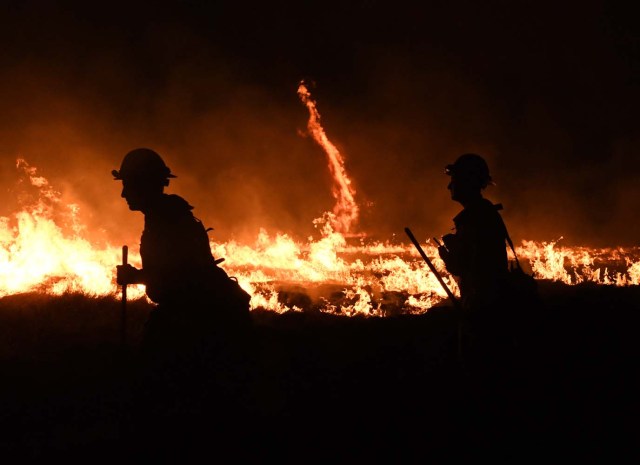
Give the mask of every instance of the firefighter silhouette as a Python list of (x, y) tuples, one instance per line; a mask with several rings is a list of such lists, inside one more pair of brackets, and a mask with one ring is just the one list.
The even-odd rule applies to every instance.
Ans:
[(182, 197), (164, 192), (174, 175), (157, 152), (147, 148), (138, 148), (126, 154), (119, 169), (111, 171), (115, 180), (122, 180), (122, 196), (132, 211), (140, 211), (144, 216), (144, 228), (140, 242), (141, 270), (129, 265), (117, 265), (117, 281), (119, 285), (144, 284), (147, 296), (157, 305), (151, 311), (145, 325), (141, 348), (141, 371), (135, 403), (141, 428), (146, 437), (153, 436), (161, 455), (163, 439), (165, 445), (195, 440), (201, 430), (195, 426), (214, 410), (228, 431), (233, 429), (231, 418), (242, 419), (240, 409), (248, 401), (242, 397), (248, 392), (249, 358), (246, 349), (251, 331), (251, 318), (249, 310), (249, 296), (218, 264), (211, 251), (208, 233), (201, 221), (192, 214), (193, 207)]

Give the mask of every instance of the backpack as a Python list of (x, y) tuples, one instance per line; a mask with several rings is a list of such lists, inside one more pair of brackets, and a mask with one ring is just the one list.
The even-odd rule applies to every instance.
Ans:
[(229, 276), (226, 271), (218, 266), (225, 258), (214, 260), (214, 266), (212, 272), (216, 294), (219, 296), (221, 303), (234, 319), (237, 317), (241, 322), (247, 322), (251, 320), (250, 311), (250, 305), (251, 295), (242, 288), (235, 276)]
[(534, 276), (527, 273), (523, 270), (519, 261), (513, 242), (508, 233), (506, 226), (503, 221), (505, 239), (514, 255), (514, 261), (509, 263), (509, 269), (507, 275), (506, 291), (509, 299), (516, 301), (519, 305), (532, 306), (540, 304), (540, 298), (538, 290), (538, 284)]
[[(239, 283), (237, 278), (233, 276), (229, 276), (227, 272), (218, 265), (226, 259), (222, 258), (216, 259), (210, 254), (213, 264), (210, 268), (210, 282), (211, 288), (215, 296), (216, 302), (220, 304), (222, 314), (234, 321), (239, 321), (242, 325), (251, 322), (250, 307), (251, 295), (242, 288)], [(201, 221), (194, 217), (201, 231), (200, 237), (202, 238), (202, 248), (211, 254), (211, 251), (208, 234), (213, 228), (205, 228)]]

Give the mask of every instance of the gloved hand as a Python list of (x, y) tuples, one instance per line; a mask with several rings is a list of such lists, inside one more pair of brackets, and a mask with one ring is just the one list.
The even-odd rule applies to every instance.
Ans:
[(460, 251), (459, 242), (459, 238), (454, 234), (447, 234), (442, 237), (443, 246), (442, 244), (438, 249), (439, 254), (449, 272), (457, 276), (459, 272), (459, 249)]
[(454, 234), (450, 233), (443, 236), (442, 239), (444, 246), (447, 250), (451, 252), (456, 250), (459, 242), (458, 237)]
[(138, 284), (142, 283), (142, 271), (132, 266), (132, 265), (127, 264), (125, 265), (116, 265), (116, 279), (118, 285)]

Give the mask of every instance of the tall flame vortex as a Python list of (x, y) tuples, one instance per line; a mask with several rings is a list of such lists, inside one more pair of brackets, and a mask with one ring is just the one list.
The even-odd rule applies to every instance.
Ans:
[(343, 156), (327, 136), (320, 122), (320, 115), (308, 89), (302, 80), (297, 92), (301, 100), (306, 106), (309, 111), (309, 118), (307, 127), (314, 140), (320, 145), (327, 155), (329, 169), (335, 183), (331, 190), (336, 202), (333, 211), (334, 216), (330, 220), (335, 231), (344, 234), (350, 233), (359, 216), (359, 208), (355, 200), (356, 191), (346, 172)]

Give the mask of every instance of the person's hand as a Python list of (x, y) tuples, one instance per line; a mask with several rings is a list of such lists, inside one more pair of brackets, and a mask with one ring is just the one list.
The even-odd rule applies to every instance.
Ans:
[(141, 282), (141, 271), (131, 265), (127, 264), (125, 265), (120, 265), (116, 266), (117, 284), (120, 285), (137, 284)]
[(458, 244), (459, 240), (457, 236), (449, 233), (443, 236), (442, 239), (443, 244), (438, 247), (439, 256), (443, 261), (449, 272), (454, 273), (456, 266), (456, 259), (459, 249)]
[(442, 239), (444, 246), (448, 251), (456, 250), (458, 242), (458, 237), (454, 234), (449, 233), (443, 236)]
[(449, 252), (445, 246), (443, 245), (442, 245), (437, 248), (440, 258), (446, 263), (448, 260), (449, 256)]

